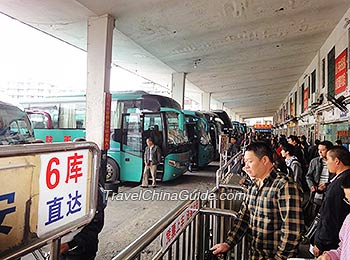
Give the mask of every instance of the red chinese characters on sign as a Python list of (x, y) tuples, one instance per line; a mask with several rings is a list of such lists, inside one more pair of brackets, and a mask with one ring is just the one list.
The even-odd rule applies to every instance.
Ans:
[(110, 133), (111, 115), (111, 102), (112, 96), (110, 93), (106, 93), (105, 98), (105, 118), (104, 137), (104, 150), (108, 150), (110, 147)]
[(291, 116), (295, 116), (294, 107), (294, 102), (291, 102), (290, 107), (290, 112)]
[(79, 155), (76, 153), (74, 153), (74, 156), (70, 156), (69, 155), (68, 160), (66, 181), (65, 181), (67, 184), (70, 179), (74, 179), (75, 181), (76, 184), (78, 180), (79, 179), (77, 178), (82, 176), (82, 170), (81, 166), (83, 162), (83, 155)]
[(56, 166), (60, 164), (60, 162), (58, 158), (55, 157), (50, 159), (48, 165), (46, 169), (46, 184), (49, 189), (54, 189), (58, 185), (60, 178), (60, 176), (59, 171), (53, 166)]
[[(79, 177), (83, 175), (81, 166), (83, 162), (83, 155), (79, 155), (75, 152), (73, 156), (68, 156), (67, 159), (68, 160), (67, 167), (66, 179), (65, 181), (67, 184), (70, 179), (74, 179), (74, 182), (77, 183)], [(46, 183), (48, 188), (50, 189), (54, 189), (59, 183), (60, 179), (60, 175), (59, 170), (54, 167), (60, 165), (60, 161), (58, 158), (54, 157), (49, 160), (48, 165), (46, 169)]]
[(86, 208), (88, 207), (87, 200), (87, 186), (89, 174), (88, 169), (88, 163), (89, 155), (88, 150), (78, 150), (76, 151), (68, 151), (42, 154), (40, 157), (41, 165), (39, 181), (39, 205), (40, 213), (38, 216), (38, 222), (37, 233), (38, 237), (42, 237), (49, 232), (59, 230), (72, 222), (84, 217), (87, 213)]
[(199, 201), (195, 201), (189, 205), (187, 209), (180, 214), (168, 227), (163, 233), (162, 238), (162, 247), (163, 253), (170, 246), (186, 227), (192, 220), (195, 216), (195, 212), (197, 212), (199, 208)]
[(335, 71), (335, 94), (338, 94), (344, 91), (346, 91), (345, 90), (347, 86), (347, 49), (346, 49), (336, 58)]
[(64, 142), (67, 142), (71, 141), (71, 136), (64, 136)]
[(48, 143), (52, 143), (53, 141), (53, 137), (51, 136), (46, 136), (46, 138), (45, 142)]
[(303, 99), (304, 103), (304, 107), (303, 105), (304, 108), (304, 111), (306, 111), (308, 107), (308, 88), (304, 89), (304, 101)]

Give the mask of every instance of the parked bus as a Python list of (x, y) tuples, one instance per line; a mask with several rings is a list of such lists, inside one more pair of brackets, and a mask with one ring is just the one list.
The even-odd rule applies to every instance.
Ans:
[(224, 133), (224, 123), (217, 114), (212, 112), (206, 111), (201, 111), (204, 115), (206, 119), (209, 123), (210, 128), (209, 131), (213, 146), (214, 150), (214, 155), (213, 159), (218, 161), (219, 157), (219, 136)]
[(222, 110), (214, 110), (210, 111), (212, 112), (218, 115), (218, 116), (221, 120), (223, 124), (223, 128), (222, 129), (224, 133), (224, 134), (231, 135), (233, 130), (233, 126), (231, 121), (226, 111)]
[(34, 134), (32, 128), (31, 123), (28, 117), (23, 108), (17, 105), (4, 101), (0, 100), (0, 145), (21, 144), (31, 143), (35, 142)]
[[(132, 91), (128, 92), (117, 92), (112, 94), (111, 123), (111, 140), (108, 152), (106, 182), (112, 183), (118, 180), (122, 181), (141, 182), (143, 167), (143, 153), (146, 146), (145, 139), (152, 136), (156, 144), (160, 146), (162, 153), (162, 163), (158, 168), (157, 179), (168, 181), (176, 178), (186, 172), (190, 158), (190, 146), (186, 135), (185, 124), (185, 118), (180, 106), (175, 100), (164, 96), (152, 95), (142, 91)], [(85, 122), (86, 100), (85, 95), (77, 95), (78, 96), (54, 97), (32, 101), (22, 104), (28, 111), (33, 122), (36, 137), (47, 142), (55, 142), (72, 141), (86, 137)]]
[(232, 121), (233, 129), (233, 133), (231, 133), (237, 137), (237, 138), (244, 139), (246, 134), (248, 133), (248, 129), (246, 123), (242, 123), (237, 121)]
[(208, 165), (213, 159), (214, 155), (214, 150), (213, 146), (211, 142), (210, 133), (210, 127), (208, 122), (205, 117), (202, 113), (188, 110), (183, 110), (186, 118), (186, 128), (189, 140), (191, 144), (191, 150), (192, 154), (191, 159), (191, 166), (200, 167), (204, 167)]

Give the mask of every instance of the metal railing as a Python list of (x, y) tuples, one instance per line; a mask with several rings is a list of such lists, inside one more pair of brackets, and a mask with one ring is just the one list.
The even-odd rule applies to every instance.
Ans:
[[(91, 142), (85, 142), (81, 143), (42, 144), (8, 145), (4, 145), (0, 151), (0, 180), (7, 183), (20, 183), (27, 187), (35, 187), (34, 191), (22, 192), (21, 188), (12, 184), (11, 189), (14, 197), (16, 193), (21, 194), (21, 196), (16, 197), (14, 215), (13, 220), (23, 216), (23, 222), (17, 221), (7, 222), (12, 230), (10, 231), (18, 235), (6, 239), (10, 242), (9, 246), (0, 249), (0, 259), (16, 259), (25, 255), (31, 253), (35, 259), (48, 259), (49, 255), (39, 248), (49, 243), (52, 245), (50, 249), (50, 259), (59, 259), (59, 246), (61, 237), (73, 231), (90, 223), (94, 216), (97, 199), (98, 173), (100, 162), (100, 151), (97, 145)], [(45, 179), (48, 175), (49, 169), (53, 174), (57, 183), (62, 173), (56, 168), (49, 168), (48, 163), (44, 164), (41, 156), (64, 158), (72, 154), (67, 154), (67, 152), (76, 152), (82, 150), (87, 150), (86, 156), (77, 162), (87, 164), (87, 170), (84, 174), (89, 172), (83, 187), (86, 187), (83, 194), (90, 197), (84, 209), (85, 211), (80, 217), (70, 220), (64, 221), (51, 230), (46, 230), (42, 234), (38, 235), (39, 218), (41, 214), (46, 214), (46, 209), (39, 208), (38, 200), (42, 191), (45, 190), (40, 184), (41, 176)], [(52, 189), (49, 191), (58, 195), (59, 192)], [(20, 207), (22, 207), (23, 213), (18, 213)], [(10, 178), (15, 181), (9, 182)], [(22, 176), (17, 175), (18, 171)]]
[(237, 174), (235, 171), (240, 164), (243, 156), (243, 152), (241, 151), (240, 151), (223, 164), (217, 171), (216, 174), (216, 186), (219, 187), (217, 186), (224, 183), (228, 183), (231, 178), (232, 178), (233, 174)]
[[(247, 146), (252, 142), (251, 135), (248, 135), (245, 140), (244, 139), (242, 143), (243, 143), (241, 151), (240, 151), (233, 156), (229, 159), (227, 159), (227, 151), (226, 151), (222, 154), (220, 154), (220, 166), (216, 173), (216, 187), (217, 187), (221, 184), (227, 184), (231, 180), (234, 175), (240, 175), (245, 173), (242, 170), (241, 165), (243, 157), (245, 151)], [(222, 165), (221, 162), (225, 162)]]
[[(220, 167), (216, 173), (216, 185), (209, 193), (214, 194), (214, 198), (199, 201), (199, 206), (193, 217), (175, 236), (168, 247), (164, 247), (164, 237), (172, 224), (193, 204), (194, 200), (185, 201), (178, 206), (161, 219), (142, 235), (116, 256), (112, 260), (150, 259), (154, 260), (163, 259), (201, 260), (204, 259), (204, 252), (216, 244), (225, 241), (227, 233), (234, 224), (234, 221), (237, 217), (237, 213), (246, 194), (245, 189), (238, 185), (234, 185), (230, 184), (230, 179), (237, 173), (235, 171), (240, 163), (244, 152), (244, 149), (228, 160), (224, 157), (224, 164), (220, 163)], [(243, 260), (248, 259), (248, 247), (246, 239), (244, 239), (226, 255), (226, 260)]]
[[(204, 252), (217, 243), (225, 241), (226, 235), (238, 215), (234, 209), (238, 209), (245, 193), (240, 186), (232, 185), (220, 185), (219, 188), (215, 188), (210, 192), (215, 194), (215, 199), (209, 200), (199, 201), (199, 209), (195, 211), (193, 219), (185, 225), (181, 231), (176, 234), (169, 247), (164, 248), (164, 236), (166, 236), (166, 231), (178, 217), (185, 212), (192, 203), (193, 205), (194, 200), (189, 200), (182, 203), (156, 223), (148, 230), (115, 257), (112, 260), (145, 259), (150, 259), (154, 260), (161, 259), (176, 259), (191, 260), (196, 259), (200, 260), (204, 259)], [(227, 256), (227, 259), (241, 260), (246, 259), (247, 252), (245, 242), (235, 246)], [(233, 200), (224, 199), (229, 193)], [(238, 197), (235, 194), (244, 194)]]

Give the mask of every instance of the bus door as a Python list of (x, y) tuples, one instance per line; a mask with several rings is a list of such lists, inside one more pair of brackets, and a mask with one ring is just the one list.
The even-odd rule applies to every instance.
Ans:
[(121, 180), (126, 179), (129, 181), (139, 182), (142, 177), (143, 163), (142, 140), (142, 116), (138, 113), (132, 113), (128, 114), (122, 114), (122, 134), (121, 151), (120, 170)]
[[(165, 134), (164, 120), (162, 120), (162, 114), (158, 112), (145, 112), (147, 113), (143, 113), (143, 124), (142, 147), (144, 152), (147, 145), (146, 144), (146, 139), (149, 137), (153, 138), (152, 139), (154, 144), (158, 146), (161, 150), (162, 157), (165, 155), (166, 143), (164, 140)], [(162, 179), (162, 175), (164, 170), (164, 167), (162, 163), (160, 163), (157, 168), (157, 179)]]
[(144, 152), (146, 145), (146, 138), (151, 137), (154, 143), (155, 144), (160, 147), (163, 155), (164, 155), (165, 148), (164, 135), (164, 127), (161, 113), (157, 112), (149, 112), (147, 113), (143, 113), (143, 140), (142, 144), (143, 150)]

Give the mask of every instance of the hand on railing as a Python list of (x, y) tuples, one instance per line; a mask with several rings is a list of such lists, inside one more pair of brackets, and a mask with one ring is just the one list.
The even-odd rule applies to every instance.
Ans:
[[(224, 258), (226, 254), (230, 249), (230, 247), (226, 242), (214, 245), (211, 249), (210, 249), (215, 256), (217, 256), (216, 260), (217, 259), (224, 259)], [(213, 259), (215, 259), (214, 257)]]

